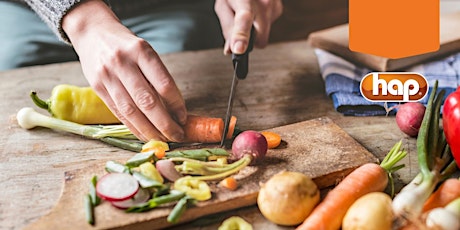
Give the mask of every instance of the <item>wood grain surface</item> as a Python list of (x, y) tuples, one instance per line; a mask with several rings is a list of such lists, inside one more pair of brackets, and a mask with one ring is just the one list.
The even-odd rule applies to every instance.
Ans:
[[(55, 85), (65, 83), (80, 85), (88, 85), (77, 62), (23, 68), (0, 73), (0, 130), (0, 184), (2, 188), (0, 199), (0, 229), (22, 229), (49, 213), (58, 202), (64, 186), (63, 177), (65, 172), (81, 169), (108, 160), (124, 160), (132, 156), (132, 152), (118, 149), (97, 141), (42, 128), (23, 130), (16, 124), (15, 115), (23, 107), (34, 107), (28, 95), (31, 90), (37, 90), (43, 98), (47, 98)], [(381, 160), (394, 143), (402, 139), (409, 155), (404, 162), (407, 166), (396, 175), (402, 183), (409, 180), (418, 173), (415, 153), (415, 139), (407, 137), (399, 131), (393, 117), (345, 117), (335, 111), (330, 100), (324, 92), (324, 86), (313, 50), (307, 44), (306, 40), (274, 44), (262, 50), (255, 49), (250, 56), (249, 76), (239, 83), (232, 113), (238, 117), (238, 126), (242, 129), (263, 130), (327, 116), (362, 146)], [(161, 57), (182, 91), (189, 112), (199, 114), (220, 117), (224, 116), (231, 82), (232, 68), (230, 57), (222, 55), (222, 49), (167, 54)], [(231, 211), (205, 221), (178, 227), (176, 229), (216, 229), (222, 217), (230, 215), (243, 215), (258, 229), (290, 229), (271, 224), (262, 217), (256, 206)]]

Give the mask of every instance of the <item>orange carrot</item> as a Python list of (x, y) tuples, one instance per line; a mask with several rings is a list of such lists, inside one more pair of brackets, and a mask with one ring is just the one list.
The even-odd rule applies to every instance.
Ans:
[(238, 184), (235, 178), (233, 177), (228, 177), (219, 182), (219, 185), (230, 190), (236, 190), (238, 186)]
[(423, 212), (425, 212), (435, 208), (442, 207), (446, 206), (449, 203), (460, 196), (460, 179), (453, 178), (449, 178), (441, 184), (437, 190), (433, 193), (431, 195), (425, 203), (423, 208)]
[[(185, 142), (213, 143), (221, 141), (222, 134), (224, 129), (224, 123), (223, 119), (219, 118), (206, 117), (193, 115), (188, 115), (187, 122), (184, 127), (185, 137)], [(236, 123), (236, 117), (232, 116), (226, 138), (232, 137)]]
[(261, 131), (260, 133), (266, 138), (268, 146), (269, 149), (273, 149), (278, 147), (280, 145), (281, 141), (281, 136), (278, 134), (274, 132), (270, 131)]
[(170, 150), (169, 149), (169, 145), (166, 142), (154, 140), (151, 140), (143, 145), (142, 148), (141, 152), (155, 151), (154, 152), (155, 156), (159, 159), (161, 159), (166, 155), (166, 151)]
[(386, 188), (388, 181), (387, 171), (376, 163), (367, 163), (354, 170), (341, 181), (336, 187), (329, 191), (323, 200), (318, 205), (301, 225), (297, 227), (297, 230), (313, 230), (340, 229), (344, 216), (351, 205), (359, 198), (368, 193), (373, 192), (382, 191)]
[(328, 193), (322, 201), (314, 208), (312, 212), (296, 230), (315, 230), (340, 229), (344, 216), (352, 204), (359, 198), (366, 194), (373, 192), (383, 192), (388, 183), (388, 173), (398, 170), (402, 166), (396, 166), (397, 163), (407, 155), (407, 151), (401, 149), (402, 141), (398, 141), (391, 149), (379, 165), (374, 163), (368, 163), (361, 166), (354, 170), (349, 174), (334, 188), (330, 191)]

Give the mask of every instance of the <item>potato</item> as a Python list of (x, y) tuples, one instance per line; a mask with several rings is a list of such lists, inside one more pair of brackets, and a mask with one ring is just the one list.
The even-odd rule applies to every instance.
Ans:
[(280, 225), (291, 226), (299, 224), (304, 221), (318, 203), (320, 199), (320, 192), (317, 186), (309, 176), (298, 172), (282, 171), (273, 176), (264, 184), (262, 184), (258, 195), (257, 202), (259, 209), (265, 218), (274, 223)]
[(392, 223), (393, 215), (391, 203), (392, 203), (390, 196), (385, 193), (381, 192), (373, 192), (365, 195), (361, 197), (353, 203), (348, 210), (342, 222), (342, 230), (392, 230)]

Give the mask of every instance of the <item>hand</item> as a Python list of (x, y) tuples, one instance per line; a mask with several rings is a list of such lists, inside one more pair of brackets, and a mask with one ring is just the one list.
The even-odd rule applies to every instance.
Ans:
[(134, 35), (131, 31), (121, 24), (119, 20), (104, 2), (96, 0), (87, 0), (79, 4), (64, 17), (62, 26), (79, 56), (83, 72), (89, 83), (114, 114), (140, 139), (146, 141), (153, 139), (165, 141), (182, 141), (184, 134), (181, 125), (185, 124), (187, 115), (185, 104), (181, 94), (172, 77), (152, 47), (144, 40)]
[(245, 52), (248, 45), (251, 27), (254, 26), (256, 36), (254, 40), (254, 46), (258, 48), (263, 48), (267, 45), (271, 27), (271, 25), (282, 13), (283, 8), (281, 0), (216, 0), (215, 7), (216, 14), (219, 18), (225, 40), (224, 51), (225, 54), (233, 53), (237, 54), (241, 54)]

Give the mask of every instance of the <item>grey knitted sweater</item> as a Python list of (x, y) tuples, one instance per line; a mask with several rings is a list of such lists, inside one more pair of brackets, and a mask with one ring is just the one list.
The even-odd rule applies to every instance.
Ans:
[[(41, 19), (45, 22), (58, 37), (63, 41), (70, 44), (69, 40), (62, 28), (62, 20), (65, 14), (77, 4), (82, 0), (9, 0), (11, 1), (20, 3), (26, 5), (36, 12)], [(104, 0), (120, 18), (121, 17), (128, 15), (132, 12), (137, 12), (137, 10), (144, 9), (150, 7), (154, 7), (155, 5), (162, 4), (168, 0)]]

